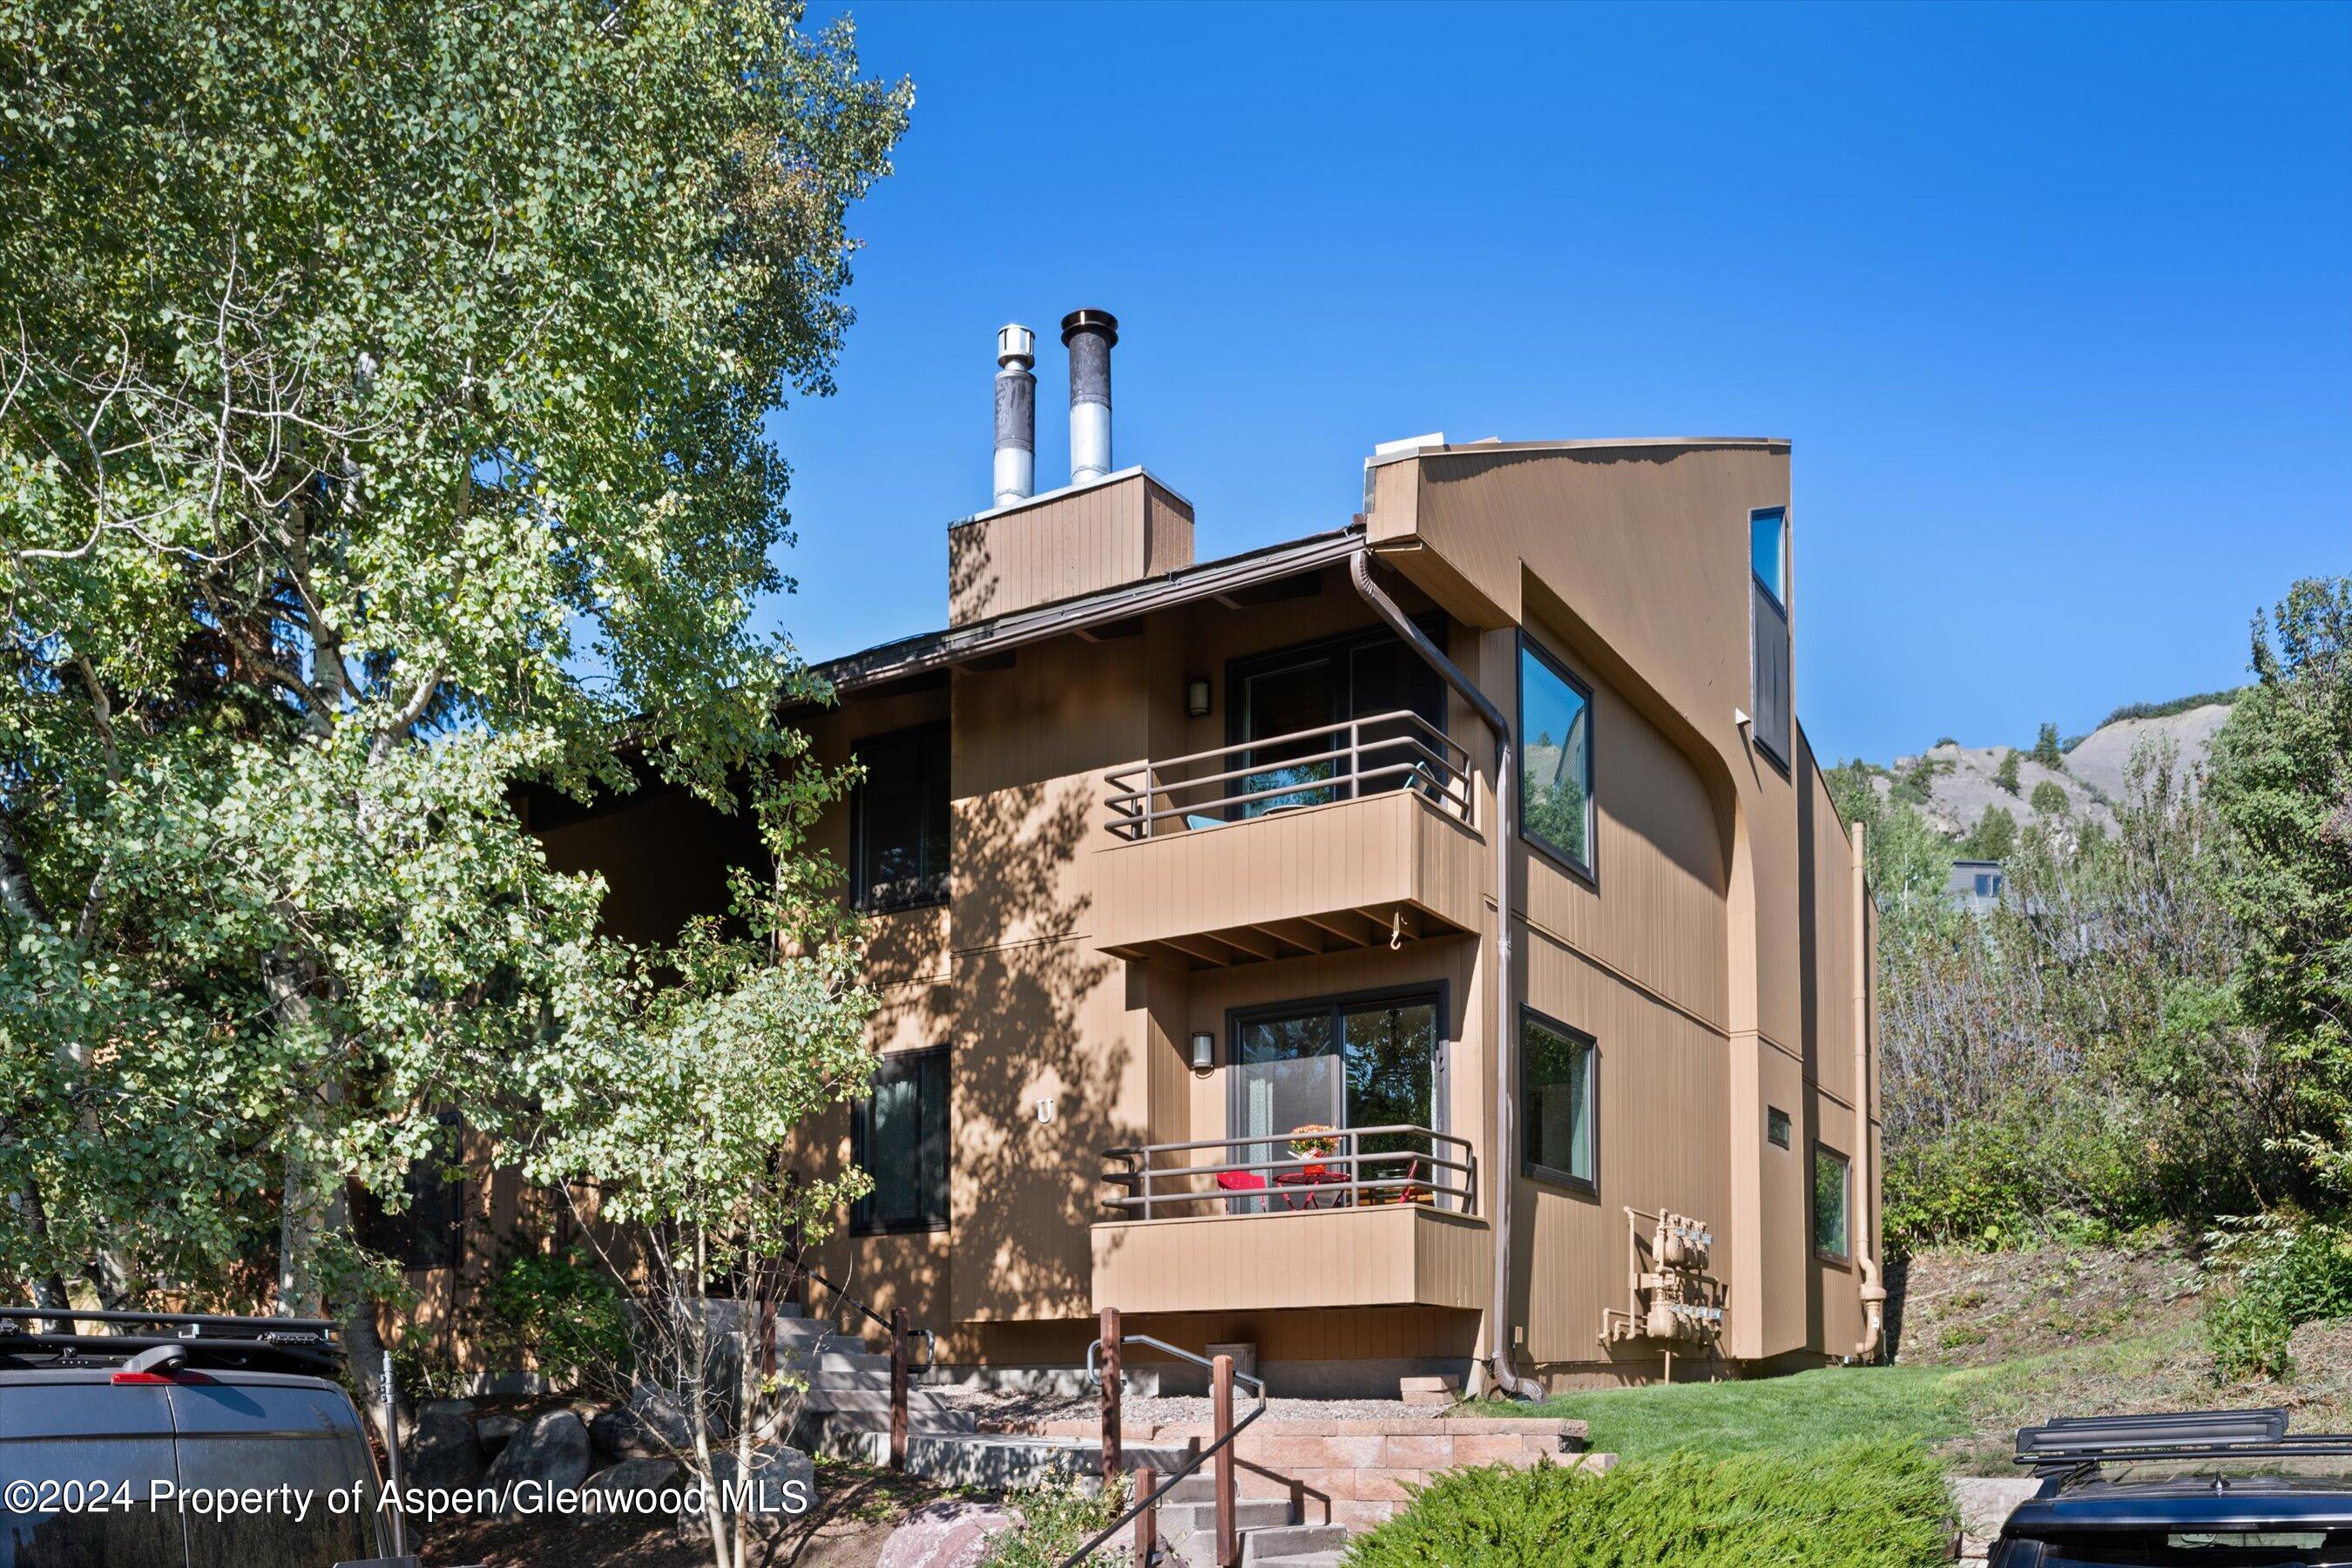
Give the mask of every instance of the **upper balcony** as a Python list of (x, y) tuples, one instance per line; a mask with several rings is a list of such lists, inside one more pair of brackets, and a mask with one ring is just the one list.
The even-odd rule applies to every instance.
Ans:
[(1417, 713), (1396, 710), (1165, 760), (1153, 759), (1106, 774), (1114, 845), (1097, 852), (1097, 946), (1123, 958), (1157, 958), (1184, 969), (1211, 968), (1477, 931), (1483, 922), (1484, 860), (1466, 752)]

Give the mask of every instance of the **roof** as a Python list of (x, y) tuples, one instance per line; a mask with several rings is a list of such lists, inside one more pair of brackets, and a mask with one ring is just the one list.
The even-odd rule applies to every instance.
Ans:
[(1351, 526), (1204, 563), (1084, 595), (1015, 611), (985, 622), (914, 636), (847, 655), (815, 667), (814, 672), (841, 694), (940, 669), (982, 655), (1005, 650), (1091, 626), (1101, 626), (1336, 564), (1363, 548), (1363, 526)]

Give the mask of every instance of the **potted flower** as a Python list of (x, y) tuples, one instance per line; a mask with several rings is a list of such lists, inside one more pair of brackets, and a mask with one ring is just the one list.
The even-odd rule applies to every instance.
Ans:
[(1305, 1123), (1292, 1129), (1288, 1150), (1294, 1158), (1305, 1162), (1301, 1173), (1311, 1180), (1321, 1180), (1328, 1174), (1328, 1169), (1318, 1162), (1337, 1153), (1339, 1142), (1336, 1130), (1327, 1124)]

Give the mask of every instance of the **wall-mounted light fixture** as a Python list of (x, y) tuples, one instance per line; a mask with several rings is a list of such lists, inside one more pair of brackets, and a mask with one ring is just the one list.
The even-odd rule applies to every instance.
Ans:
[(1194, 1071), (1204, 1072), (1213, 1068), (1215, 1037), (1212, 1032), (1194, 1032), (1191, 1037), (1191, 1065)]
[(1186, 710), (1189, 716), (1196, 719), (1207, 716), (1211, 710), (1211, 683), (1206, 678), (1195, 678), (1186, 683)]

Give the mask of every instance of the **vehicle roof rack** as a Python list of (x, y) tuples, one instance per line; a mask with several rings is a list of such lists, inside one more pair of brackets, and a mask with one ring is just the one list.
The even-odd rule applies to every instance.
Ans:
[[(168, 1381), (176, 1370), (226, 1369), (285, 1372), (334, 1377), (341, 1371), (341, 1325), (332, 1320), (118, 1310), (81, 1310), (34, 1307), (0, 1307), (0, 1370), (113, 1369), (131, 1381)], [(131, 1371), (126, 1364), (146, 1352), (166, 1348), (177, 1353), (152, 1362)], [(104, 1324), (106, 1332), (79, 1332), (80, 1324)]]
[(2157, 1460), (2330, 1458), (2352, 1457), (2352, 1435), (2315, 1434), (2289, 1435), (2287, 1408), (2271, 1408), (2062, 1418), (2017, 1432), (2015, 1463), (2086, 1477), (2104, 1464)]

